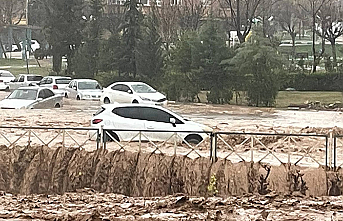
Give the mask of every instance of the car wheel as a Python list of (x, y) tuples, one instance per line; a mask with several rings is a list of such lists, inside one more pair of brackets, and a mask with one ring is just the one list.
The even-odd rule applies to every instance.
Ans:
[(78, 96), (77, 95), (76, 100), (81, 100), (80, 96)]
[(137, 100), (133, 100), (132, 103), (138, 104), (139, 102)]
[(68, 94), (66, 92), (65, 94), (65, 98), (68, 98)]
[(7, 92), (11, 91), (10, 90), (8, 86), (5, 90)]
[[(120, 141), (118, 136), (115, 132), (111, 131), (106, 131), (104, 134), (104, 142), (110, 142), (114, 141), (113, 138), (117, 141), (119, 142)], [(107, 134), (109, 133), (111, 136), (111, 137)]]
[(192, 135), (188, 135), (185, 139), (186, 142), (187, 140), (187, 142), (192, 144), (196, 144), (200, 143), (203, 139), (200, 135), (194, 134), (190, 134)]
[(59, 103), (57, 103), (56, 105), (55, 103), (55, 108), (60, 108), (61, 107)]
[(109, 104), (110, 102), (109, 98), (105, 97), (107, 98), (104, 98), (104, 102), (105, 104)]

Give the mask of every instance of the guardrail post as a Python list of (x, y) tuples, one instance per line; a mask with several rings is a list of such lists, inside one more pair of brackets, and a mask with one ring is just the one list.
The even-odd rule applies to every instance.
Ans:
[(173, 136), (174, 144), (174, 156), (176, 156), (177, 152), (177, 134), (178, 133), (174, 132), (174, 138)]
[(337, 165), (337, 151), (336, 153), (337, 149), (337, 137), (335, 136), (333, 136), (333, 145), (334, 151), (333, 149), (334, 153), (334, 157), (333, 155), (334, 159), (334, 171), (336, 171), (337, 167), (336, 169)]
[(253, 164), (254, 160), (253, 148), (254, 146), (254, 138), (255, 137), (251, 136), (251, 142), (250, 146), (251, 150), (251, 161)]
[(328, 151), (329, 143), (328, 145), (329, 139), (328, 141), (328, 136), (326, 136), (325, 139), (326, 139), (325, 146), (325, 167), (326, 171), (328, 171), (330, 167), (329, 167), (328, 163), (329, 165), (328, 156), (329, 152), (328, 154), (329, 149)]
[(29, 130), (28, 139), (28, 146), (31, 146), (31, 130)]
[(211, 132), (210, 137), (210, 157), (212, 161), (212, 163), (216, 162), (217, 160), (217, 134)]
[(63, 129), (62, 138), (62, 146), (64, 149), (65, 145), (65, 129)]
[(105, 126), (101, 125), (100, 132), (100, 148), (104, 148), (104, 136), (105, 136), (104, 132), (104, 128), (103, 127)]
[(142, 134), (141, 133), (143, 132), (139, 131), (139, 152), (141, 152), (141, 136)]

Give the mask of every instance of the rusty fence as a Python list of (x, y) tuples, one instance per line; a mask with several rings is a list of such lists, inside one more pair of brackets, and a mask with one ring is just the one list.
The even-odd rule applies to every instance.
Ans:
[[(323, 134), (261, 133), (233, 132), (176, 131), (150, 130), (122, 130), (116, 129), (115, 132), (129, 132), (130, 138), (125, 141), (118, 141), (113, 133), (109, 130), (84, 127), (71, 128), (61, 127), (14, 127), (0, 126), (0, 145), (4, 145), (9, 148), (19, 145), (41, 145), (49, 147), (53, 147), (60, 146), (65, 147), (82, 148), (88, 150), (92, 150), (102, 148), (110, 150), (128, 150), (141, 151), (171, 155), (184, 155), (192, 158), (203, 157), (209, 157), (213, 162), (220, 158), (236, 162), (244, 161), (249, 162), (259, 162), (280, 165), (294, 165), (316, 167), (325, 167), (326, 170), (339, 170), (343, 165), (343, 135)], [(185, 138), (186, 133), (198, 134), (203, 137), (202, 141), (198, 143), (188, 142)], [(152, 133), (161, 133), (169, 135), (162, 141), (157, 142), (150, 137)], [(112, 138), (110, 143), (108, 138)]]

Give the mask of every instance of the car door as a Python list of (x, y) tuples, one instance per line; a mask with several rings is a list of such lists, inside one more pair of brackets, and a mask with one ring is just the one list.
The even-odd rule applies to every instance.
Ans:
[[(140, 111), (139, 107), (117, 107), (112, 110), (113, 116), (104, 122), (105, 126), (105, 130), (107, 126), (107, 128), (111, 128), (122, 129), (126, 131), (115, 131), (119, 136), (121, 140), (128, 141), (132, 140), (137, 141), (140, 139), (139, 135), (139, 131), (144, 130), (145, 130), (145, 127), (144, 120), (140, 119)], [(147, 140), (143, 138), (145, 137), (141, 137), (141, 140)]]
[(76, 99), (77, 92), (76, 88), (77, 90), (77, 85), (76, 81), (71, 81), (67, 87), (66, 89), (68, 92), (69, 93), (68, 96), (70, 98)]
[(43, 89), (39, 91), (38, 96), (38, 101), (36, 105), (35, 104), (35, 108), (43, 109), (44, 108), (53, 108), (54, 106), (54, 94), (51, 90), (47, 89)]
[(114, 102), (123, 103), (125, 103), (126, 97), (125, 99), (127, 92), (125, 92), (125, 88), (123, 87), (126, 85), (121, 84), (117, 84), (111, 87), (111, 93), (110, 91), (111, 95), (110, 100)]
[[(154, 141), (173, 141), (176, 137), (178, 141), (179, 140), (176, 135), (174, 137), (176, 131), (180, 130), (180, 125), (184, 124), (178, 118), (163, 110), (157, 108), (151, 107), (141, 107), (141, 111), (140, 115), (143, 120), (144, 118), (145, 128), (147, 130), (151, 130), (164, 131), (162, 132), (146, 132), (146, 133), (149, 138), (150, 139)], [(171, 118), (175, 119), (175, 123), (171, 123)]]

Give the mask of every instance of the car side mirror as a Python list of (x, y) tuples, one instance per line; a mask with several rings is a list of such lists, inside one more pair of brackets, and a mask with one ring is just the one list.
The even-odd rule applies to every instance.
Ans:
[(172, 127), (176, 127), (176, 119), (174, 118), (170, 118), (170, 123), (174, 126)]
[(130, 94), (134, 93), (131, 91), (133, 90), (131, 90), (126, 91)]
[(36, 100), (41, 101), (43, 100), (43, 98), (39, 98)]
[(77, 90), (77, 87), (75, 86), (71, 87), (75, 90)]

